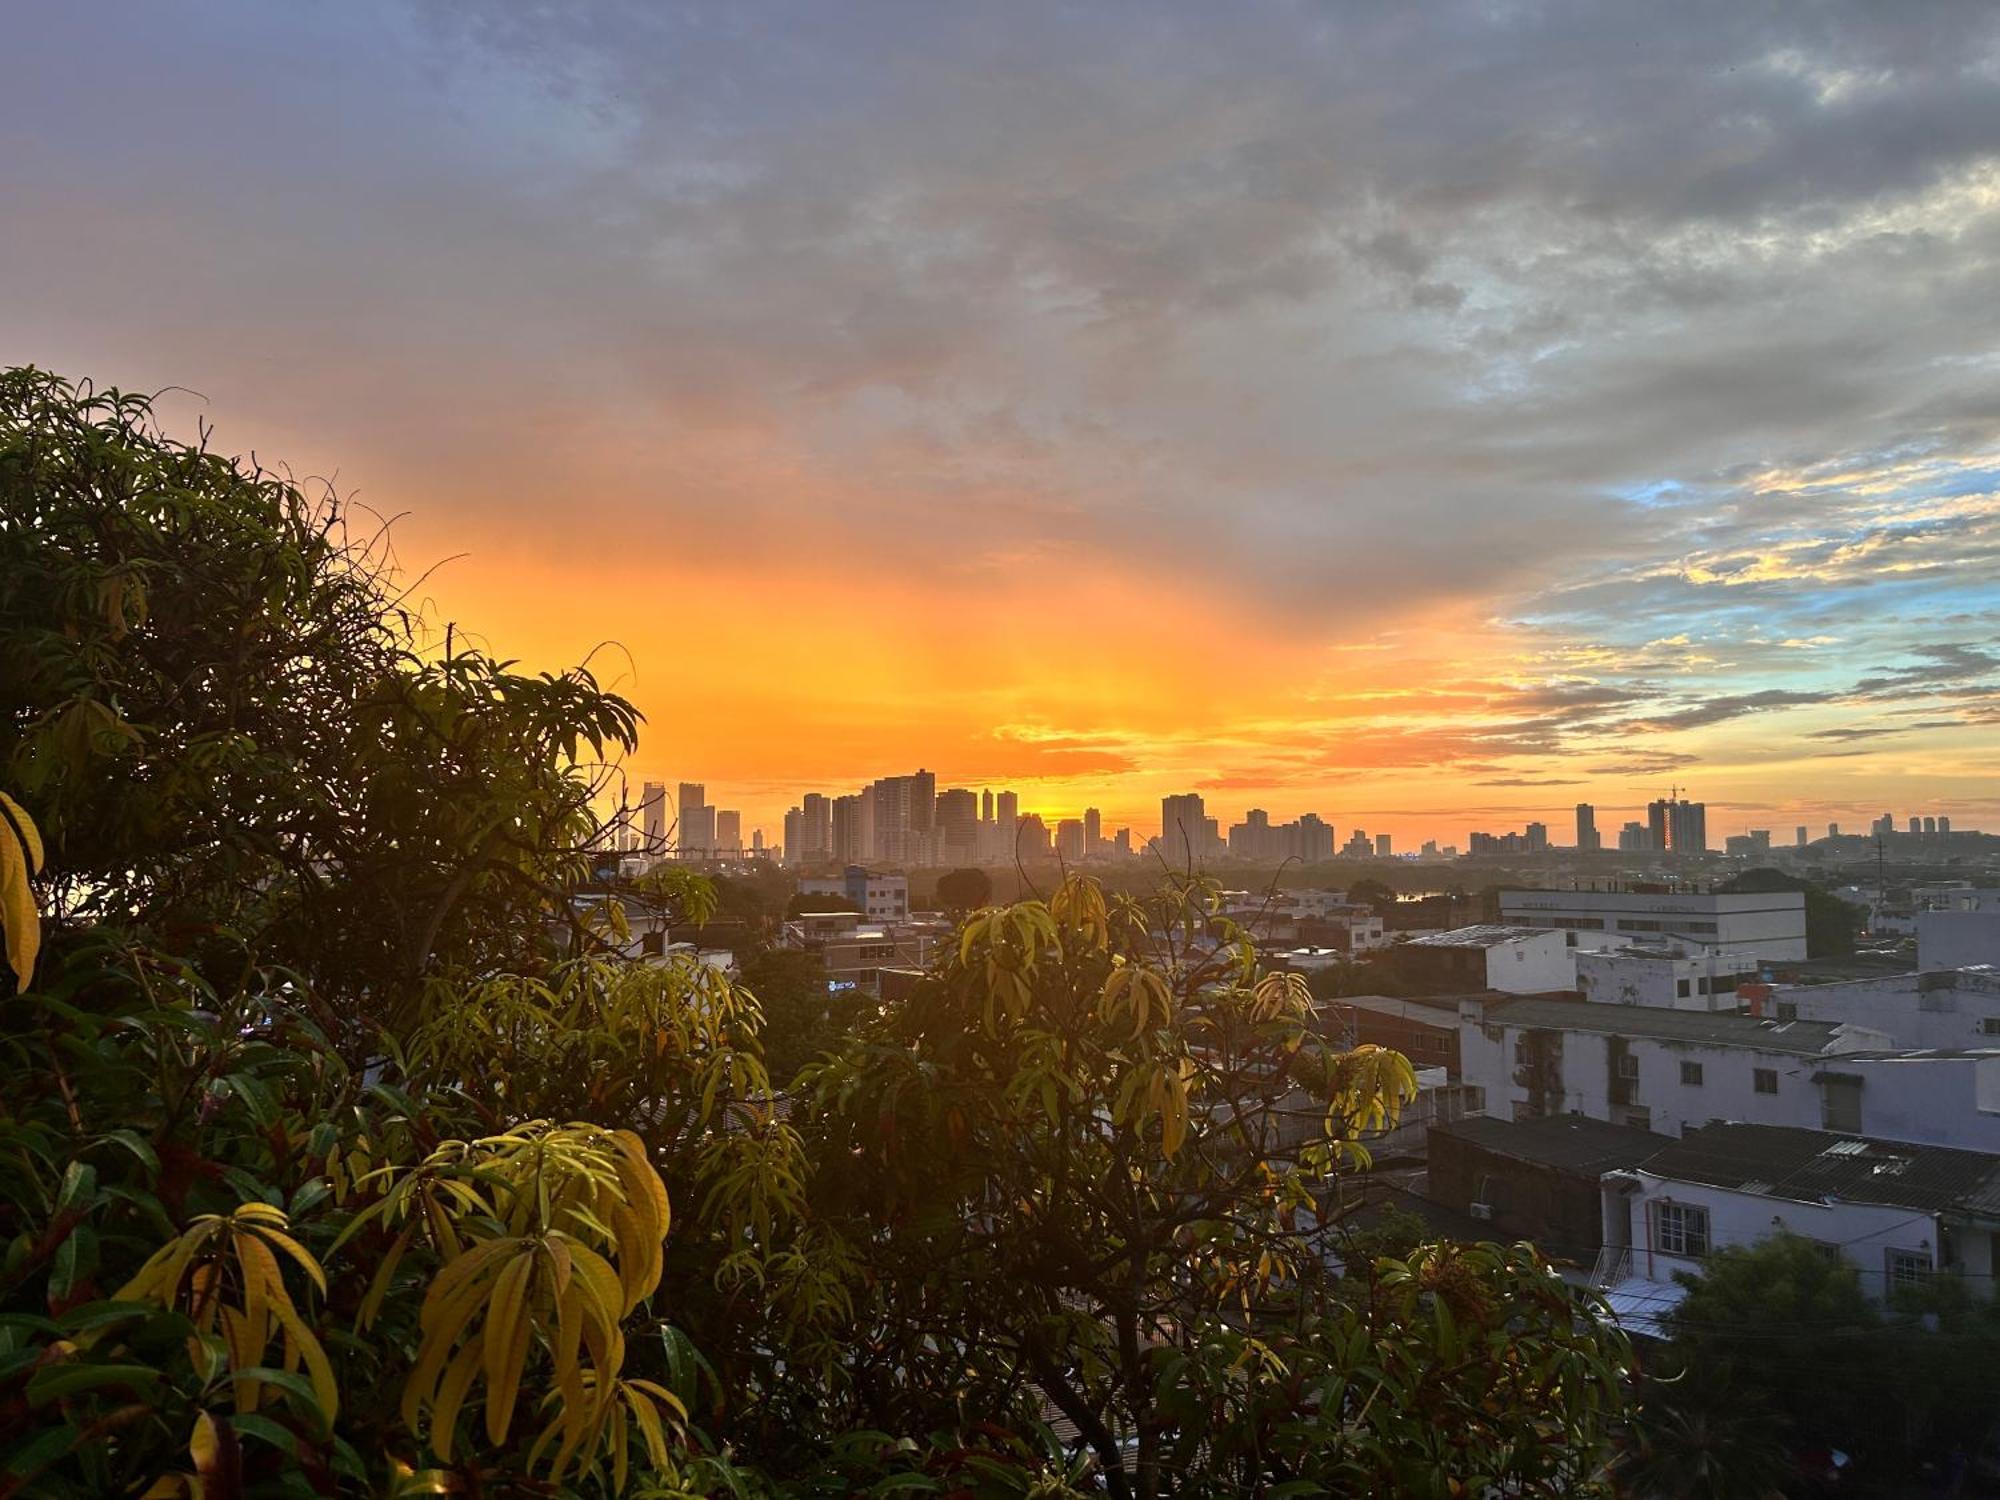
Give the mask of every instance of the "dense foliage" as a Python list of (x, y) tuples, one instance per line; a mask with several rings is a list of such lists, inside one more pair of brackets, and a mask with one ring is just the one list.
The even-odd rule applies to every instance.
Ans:
[[(583, 673), (524, 675), (413, 619), (338, 505), (158, 433), (144, 401), (18, 370), (0, 379), (0, 909), (8, 950), (0, 1009), (0, 1495), (1088, 1494), (1579, 1493), (1595, 1487), (1622, 1403), (1623, 1347), (1529, 1249), (1426, 1247), (1332, 1274), (1333, 1186), (1411, 1089), (1402, 1058), (1326, 1045), (1296, 980), (1263, 975), (1199, 878), (1110, 904), (1089, 881), (968, 917), (951, 952), (905, 1004), (837, 1016), (782, 962), (761, 968), (798, 1080), (774, 1091), (753, 988), (703, 966), (618, 958), (625, 901), (591, 881), (605, 761), (632, 747), (638, 716)], [(707, 920), (715, 893), (672, 877), (624, 894)]]

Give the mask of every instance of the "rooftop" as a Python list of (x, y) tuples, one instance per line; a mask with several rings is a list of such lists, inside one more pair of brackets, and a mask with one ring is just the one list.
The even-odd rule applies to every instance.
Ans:
[(1475, 1116), (1432, 1127), (1431, 1132), (1467, 1141), (1494, 1154), (1538, 1164), (1596, 1174), (1613, 1169), (1638, 1165), (1657, 1153), (1667, 1138), (1652, 1132), (1578, 1116), (1558, 1115), (1516, 1123), (1488, 1116)]
[(1408, 946), (1423, 947), (1490, 948), (1529, 940), (1554, 932), (1554, 928), (1491, 924), (1482, 924), (1463, 927), (1414, 939)]
[(1718, 1122), (1693, 1130), (1663, 1147), (1639, 1167), (1650, 1175), (1814, 1204), (1829, 1199), (1932, 1211), (1947, 1208), (1984, 1193), (2000, 1165), (2000, 1156), (1958, 1149), (1887, 1141), (1795, 1127)]
[(1583, 1000), (1525, 997), (1488, 1012), (1502, 1025), (1583, 1031), (1660, 1040), (1738, 1046), (1810, 1056), (1824, 1054), (1845, 1031), (1844, 1023), (1798, 1020), (1788, 1022), (1724, 1012), (1685, 1011), (1645, 1006), (1599, 1004)]

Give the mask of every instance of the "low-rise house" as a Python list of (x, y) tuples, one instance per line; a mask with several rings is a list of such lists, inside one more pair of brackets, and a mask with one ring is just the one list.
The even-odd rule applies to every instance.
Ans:
[(1665, 1141), (1652, 1133), (1583, 1117), (1563, 1115), (1516, 1123), (1484, 1115), (1433, 1126), (1428, 1140), (1426, 1189), (1431, 1198), (1484, 1224), (1482, 1238), (1532, 1241), (1554, 1260), (1592, 1265), (1602, 1244), (1602, 1174), (1634, 1166), (1655, 1154)]
[(1729, 1246), (1750, 1246), (1780, 1232), (1803, 1236), (1854, 1267), (1866, 1291), (1879, 1299), (1941, 1271), (1962, 1275), (1981, 1297), (1992, 1296), (1995, 1230), (2000, 1228), (2000, 1155), (1793, 1127), (1718, 1122), (1692, 1131), (1639, 1164), (1606, 1173), (1602, 1181), (1603, 1250), (1593, 1278), (1609, 1295), (1622, 1320), (1656, 1318), (1684, 1294), (1674, 1273), (1698, 1273), (1707, 1257)]
[(1394, 947), (1388, 956), (1397, 974), (1409, 985), (1444, 993), (1493, 990), (1526, 995), (1571, 989), (1575, 980), (1574, 962), (1564, 935), (1553, 928), (1487, 925), (1465, 927), (1421, 937)]
[(1488, 1114), (1519, 1120), (1569, 1113), (1672, 1135), (1717, 1119), (1818, 1126), (1823, 1112), (1818, 1067), (1828, 1058), (1884, 1046), (1884, 1033), (1849, 1024), (1596, 1004), (1581, 1000), (1525, 996), (1490, 1008), (1477, 1001), (1461, 1002), (1460, 1064), (1463, 1081), (1483, 1087)]

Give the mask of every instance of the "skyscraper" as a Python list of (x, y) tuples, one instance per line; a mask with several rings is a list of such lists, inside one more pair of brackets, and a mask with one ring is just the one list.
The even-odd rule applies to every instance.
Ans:
[(1083, 817), (1084, 841), (1084, 858), (1094, 858), (1098, 856), (1102, 840), (1101, 810), (1093, 807), (1085, 809)]
[(1601, 850), (1602, 845), (1600, 836), (1595, 823), (1595, 810), (1593, 804), (1578, 802), (1575, 806), (1576, 848), (1581, 852)]
[(715, 831), (714, 850), (719, 855), (728, 856), (740, 854), (742, 850), (740, 812), (735, 810), (717, 810), (715, 814)]
[(643, 784), (640, 806), (641, 826), (645, 848), (654, 851), (663, 851), (666, 843), (667, 811), (666, 806), (666, 786), (662, 783), (648, 781)]
[(1393, 856), (1393, 843), (1391, 834), (1383, 833), (1375, 836), (1375, 855), (1380, 858), (1389, 858)]
[(714, 826), (713, 809), (707, 806), (705, 784), (684, 782), (678, 785), (675, 842), (681, 858), (704, 858), (714, 842)]
[(982, 791), (981, 806), (981, 821), (987, 823), (993, 823), (995, 815), (995, 805), (994, 794), (990, 788)]
[(802, 834), (804, 841), (799, 862), (805, 864), (819, 864), (832, 858), (831, 805), (828, 797), (819, 793), (806, 793), (800, 803), (803, 816)]
[(1654, 800), (1648, 807), (1649, 830), (1652, 849), (1679, 854), (1705, 853), (1708, 848), (1705, 821), (1705, 805), (1676, 798)]
[(803, 840), (803, 817), (801, 809), (795, 807), (785, 812), (783, 823), (782, 845), (779, 858), (788, 866), (795, 867), (802, 863), (800, 850)]
[(1085, 856), (1085, 826), (1079, 819), (1064, 819), (1059, 821), (1055, 836), (1056, 852), (1065, 861), (1073, 864), (1082, 862)]
[(864, 821), (864, 797), (858, 793), (833, 798), (830, 811), (830, 851), (833, 862), (841, 865), (866, 864), (873, 856)]
[(975, 793), (967, 789), (949, 789), (936, 796), (936, 824), (941, 858), (946, 863), (957, 864), (976, 859), (979, 830), (979, 801)]
[(1197, 862), (1203, 857), (1207, 822), (1203, 800), (1199, 794), (1176, 794), (1162, 798), (1160, 851), (1171, 865), (1185, 865)]

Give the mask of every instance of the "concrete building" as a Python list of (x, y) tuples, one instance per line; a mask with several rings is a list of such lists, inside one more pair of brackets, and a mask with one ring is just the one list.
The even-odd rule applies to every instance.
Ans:
[(1464, 1080), (1484, 1089), (1487, 1112), (1499, 1118), (1522, 1120), (1569, 1113), (1674, 1135), (1717, 1118), (1794, 1125), (1818, 1125), (1824, 1117), (1817, 1066), (1826, 1059), (1885, 1046), (1884, 1033), (1857, 1026), (1534, 997), (1491, 1003), (1461, 1001), (1461, 1067)]
[(641, 830), (645, 849), (656, 854), (666, 850), (668, 818), (666, 784), (648, 781), (643, 784), (639, 810)]
[(715, 811), (715, 831), (713, 851), (717, 857), (732, 857), (741, 855), (743, 849), (740, 812), (735, 810), (719, 810)]
[(1578, 948), (1605, 948), (1675, 939), (1727, 955), (1773, 960), (1802, 960), (1807, 956), (1804, 895), (1799, 892), (1726, 894), (1690, 892), (1566, 891), (1540, 889), (1503, 889), (1500, 893), (1500, 915), (1502, 923), (1556, 927), (1564, 931)]
[(2000, 967), (2000, 890), (1966, 885), (1946, 889), (1920, 888), (1912, 893), (1917, 905), (1913, 922), (1918, 941), (1919, 965), (1925, 968), (1988, 966)]
[(831, 821), (831, 800), (822, 793), (805, 793), (801, 801), (803, 843), (799, 853), (798, 864), (824, 864), (836, 857), (833, 848)]
[(1386, 834), (1376, 834), (1374, 842), (1374, 850), (1376, 857), (1385, 859), (1393, 857), (1393, 846), (1392, 835)]
[(1389, 949), (1390, 963), (1407, 982), (1441, 992), (1502, 991), (1518, 995), (1570, 990), (1574, 982), (1574, 962), (1563, 933), (1548, 927), (1480, 925), (1427, 935)]
[(908, 876), (875, 872), (858, 865), (850, 865), (838, 877), (806, 878), (799, 881), (799, 895), (804, 896), (826, 895), (837, 897), (849, 903), (858, 913), (871, 921), (904, 921), (910, 916)]
[(1943, 1270), (1958, 1274), (1980, 1298), (1993, 1296), (1994, 1234), (2000, 1226), (2000, 1155), (1880, 1140), (1855, 1134), (1742, 1123), (1716, 1123), (1694, 1130), (1638, 1164), (1606, 1173), (1601, 1186), (1603, 1252), (1592, 1280), (1608, 1291), (1614, 1310), (1655, 1321), (1685, 1293), (1675, 1273), (1698, 1273), (1707, 1257), (1729, 1247), (1752, 1246), (1783, 1232), (1806, 1238), (1853, 1267), (1867, 1293), (1880, 1301)]
[(882, 970), (920, 969), (928, 964), (941, 935), (930, 927), (904, 923), (872, 922), (855, 912), (814, 913), (786, 922), (781, 929), (780, 946), (817, 954), (825, 970), (829, 990), (858, 989), (878, 994)]
[(1636, 946), (1614, 949), (1575, 949), (1575, 988), (1588, 1002), (1648, 1006), (1669, 1009), (1734, 1012), (1746, 1004), (1739, 987), (1756, 983), (1760, 975), (1755, 962), (1680, 944), (1651, 947)]
[(1199, 862), (1207, 856), (1207, 818), (1202, 796), (1190, 793), (1165, 796), (1162, 800), (1160, 852), (1170, 865), (1180, 867)]
[(1671, 797), (1648, 804), (1648, 826), (1651, 849), (1681, 856), (1704, 853), (1709, 849), (1705, 820), (1705, 805)]
[(939, 862), (951, 866), (971, 864), (978, 859), (980, 827), (978, 796), (970, 789), (949, 789), (937, 795), (935, 816)]
[(1602, 846), (1601, 837), (1596, 826), (1594, 805), (1586, 803), (1580, 803), (1575, 805), (1575, 825), (1576, 833), (1575, 846), (1579, 852), (1592, 852), (1600, 850)]
[(1909, 1142), (2000, 1152), (2000, 1048), (1952, 1050), (1868, 1050), (1820, 1060), (1813, 1074), (1823, 1102), (1819, 1117), (1796, 1122)]

